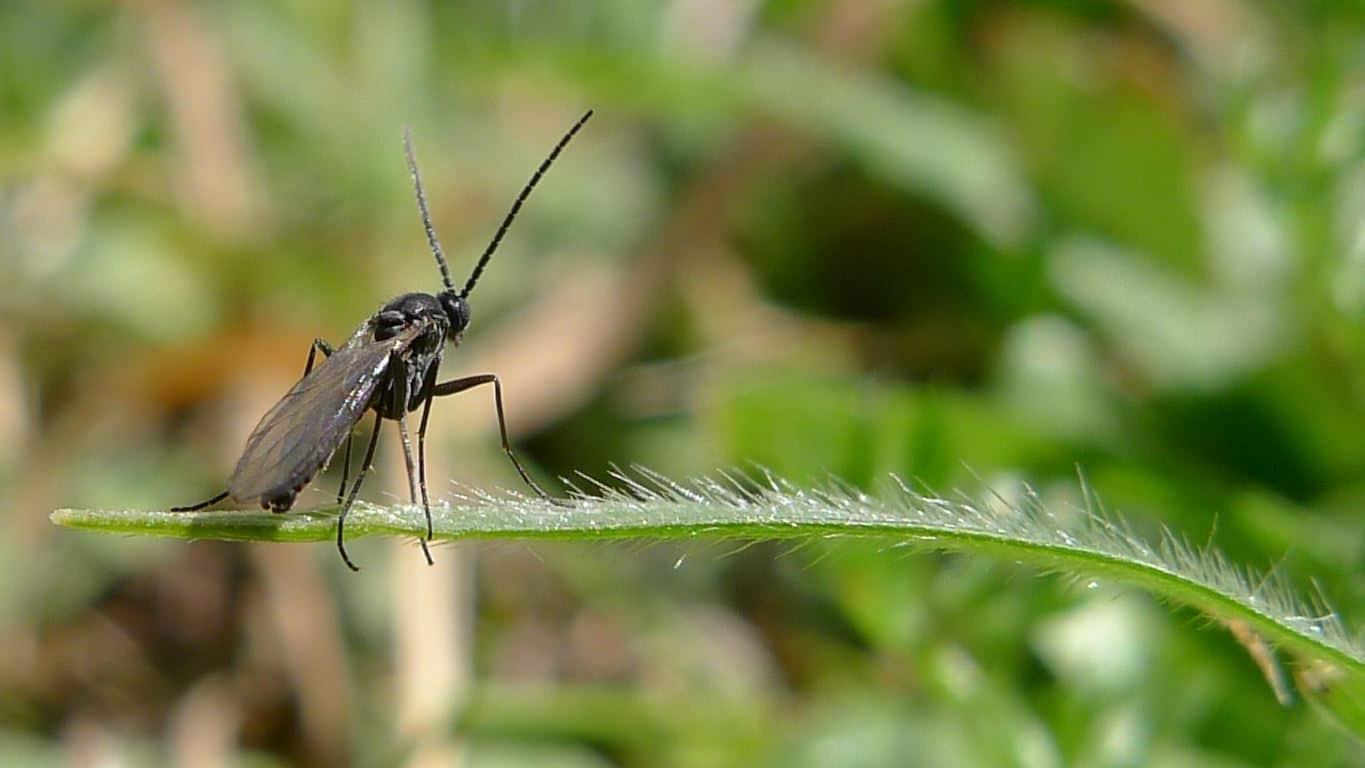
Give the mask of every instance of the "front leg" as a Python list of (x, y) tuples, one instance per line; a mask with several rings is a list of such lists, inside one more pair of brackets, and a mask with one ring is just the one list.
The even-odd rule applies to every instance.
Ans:
[(475, 387), (491, 383), (494, 387), (494, 396), (502, 447), (520, 476), (535, 493), (544, 499), (553, 500), (529, 475), (512, 452), (506, 428), (501, 386), (500, 381), (496, 374), (481, 374), (461, 378), (435, 385), (431, 391), (431, 398), (456, 394)]

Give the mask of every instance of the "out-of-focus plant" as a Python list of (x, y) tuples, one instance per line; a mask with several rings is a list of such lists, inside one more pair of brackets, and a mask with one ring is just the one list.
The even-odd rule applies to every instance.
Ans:
[[(401, 160), (401, 125), (419, 140), (436, 223), (454, 267), (474, 257), (529, 169), (568, 119), (591, 106), (600, 116), (512, 232), (479, 294), (478, 320), (450, 370), (501, 374), (518, 451), (542, 478), (639, 463), (676, 477), (753, 462), (805, 489), (837, 475), (863, 494), (891, 473), (926, 488), (974, 487), (970, 466), (997, 487), (1034, 487), (1055, 513), (1075, 494), (1075, 467), (1143, 542), (1215, 542), (1230, 562), (1321, 594), (1356, 628), (1362, 611), (1365, 336), (1365, 115), (1357, 73), (1364, 20), (1358, 8), (1218, 0), (1197, 6), (1130, 0), (1112, 3), (611, 2), (590, 4), (169, 2), (126, 4), (0, 3), (0, 652), (0, 754), (68, 763), (216, 748), (259, 761), (391, 763), (426, 744), (399, 712), (439, 697), (475, 764), (775, 765), (1361, 764), (1347, 669), (1285, 610), (1221, 610), (1193, 598), (1229, 591), (1198, 575), (1178, 590), (1136, 561), (1096, 580), (1035, 578), (1020, 539), (999, 558), (902, 551), (894, 536), (707, 541), (692, 525), (648, 546), (575, 542), (479, 545), (471, 623), (448, 620), (460, 600), (420, 590), (456, 581), (381, 556), (384, 536), (357, 541), (365, 578), (344, 580), (324, 548), (182, 543), (66, 532), (46, 522), (52, 508), (162, 509), (214, 490), (254, 420), (295, 380), (314, 336), (336, 340), (390, 295), (435, 284)], [(490, 404), (476, 398), (434, 412), (431, 468), (477, 488), (504, 484)], [(439, 661), (474, 660), (468, 697), (437, 688)], [(1281, 704), (1264, 680), (1277, 655), (1308, 703)], [(1126, 576), (1194, 609), (1157, 610), (1144, 591), (1110, 589)], [(278, 531), (327, 529), (326, 515), (272, 519)], [(404, 632), (455, 627), (441, 644), (420, 647)], [(465, 561), (465, 545), (436, 552), (440, 567)]]

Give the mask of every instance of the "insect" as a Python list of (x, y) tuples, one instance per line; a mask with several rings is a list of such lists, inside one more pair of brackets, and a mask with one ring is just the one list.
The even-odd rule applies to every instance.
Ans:
[[(525, 470), (512, 451), (506, 429), (501, 384), (496, 374), (479, 374), (437, 383), (446, 343), (458, 345), (472, 316), (467, 298), (527, 198), (559, 154), (593, 114), (590, 109), (566, 132), (522, 189), (462, 288), (456, 290), (429, 214), (409, 132), (404, 130), (404, 149), (428, 243), (439, 268), (444, 288), (434, 295), (416, 292), (395, 297), (359, 326), (346, 342), (335, 349), (319, 337), (310, 347), (303, 377), (265, 414), (251, 433), (225, 491), (201, 503), (171, 509), (179, 513), (204, 509), (229, 497), (240, 503), (258, 502), (263, 508), (282, 513), (290, 509), (304, 486), (327, 465), (344, 440), (345, 444), (336, 543), (341, 558), (352, 571), (359, 571), (344, 547), (344, 524), (375, 454), (381, 422), (386, 419), (398, 422), (413, 504), (420, 498), (426, 520), (426, 537), (419, 540), (428, 564), (433, 562), (428, 545), (433, 529), (425, 477), (425, 437), (433, 399), (492, 384), (502, 447), (522, 479), (540, 497), (549, 498)], [(374, 423), (356, 479), (347, 490), (354, 428), (369, 410), (375, 413)], [(416, 462), (405, 416), (420, 407), (422, 411), (417, 431)]]

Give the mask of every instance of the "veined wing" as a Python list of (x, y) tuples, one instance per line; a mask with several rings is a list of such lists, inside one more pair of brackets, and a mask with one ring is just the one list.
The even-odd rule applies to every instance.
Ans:
[(241, 503), (294, 496), (325, 464), (366, 411), (377, 388), (384, 382), (393, 352), (407, 348), (423, 329), (417, 323), (385, 341), (374, 341), (372, 323), (367, 321), (340, 347), (296, 383), (285, 396), (268, 411), (254, 429), (227, 486), (232, 497)]

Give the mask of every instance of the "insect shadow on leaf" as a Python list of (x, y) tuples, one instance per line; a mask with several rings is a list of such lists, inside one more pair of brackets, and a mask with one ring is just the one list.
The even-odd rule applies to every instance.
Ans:
[[(427, 535), (419, 540), (428, 564), (434, 563), (427, 543), (434, 536), (425, 475), (425, 441), (432, 400), (491, 383), (502, 446), (523, 481), (541, 498), (550, 498), (525, 470), (511, 449), (506, 427), (501, 382), (495, 373), (477, 374), (439, 383), (437, 379), (447, 342), (457, 346), (472, 316), (467, 298), (528, 196), (564, 148), (593, 114), (590, 109), (566, 132), (522, 189), (462, 288), (457, 290), (432, 224), (408, 129), (404, 129), (404, 149), (428, 243), (441, 273), (444, 289), (434, 295), (420, 292), (406, 293), (385, 304), (336, 349), (320, 338), (311, 345), (303, 376), (262, 418), (251, 433), (224, 492), (197, 504), (171, 509), (177, 512), (198, 511), (230, 497), (238, 503), (259, 503), (261, 507), (278, 513), (291, 509), (300, 491), (327, 465), (338, 448), (345, 442), (336, 543), (341, 557), (350, 570), (359, 571), (344, 547), (344, 524), (375, 454), (381, 422), (387, 418), (398, 423), (413, 505), (420, 500), (426, 519)], [(371, 410), (376, 416), (355, 481), (349, 484), (354, 426)], [(422, 410), (417, 432), (416, 459), (406, 420), (407, 413)]]

